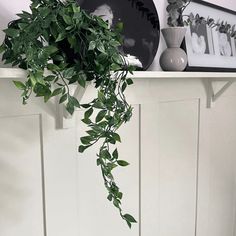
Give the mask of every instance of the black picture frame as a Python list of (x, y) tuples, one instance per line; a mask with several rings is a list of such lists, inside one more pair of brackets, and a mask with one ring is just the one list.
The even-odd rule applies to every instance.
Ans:
[[(216, 40), (221, 34), (214, 29), (210, 28), (204, 30), (204, 28), (200, 29), (201, 33), (194, 31), (191, 26), (187, 26), (187, 32), (182, 45), (183, 49), (186, 51), (188, 59), (188, 63), (185, 71), (195, 71), (218, 72), (236, 72), (236, 40), (227, 38), (227, 49), (225, 55), (221, 55), (220, 44), (220, 39)], [(236, 12), (230, 9), (225, 8), (202, 0), (192, 0), (191, 2), (185, 10), (183, 14), (187, 15), (191, 13), (200, 15), (207, 19), (208, 17), (212, 18), (217, 22), (218, 20), (222, 21), (226, 21), (232, 25), (236, 24)], [(205, 39), (205, 53), (201, 53), (204, 49), (202, 44), (198, 49), (194, 44), (198, 38), (200, 43), (202, 35)], [(229, 45), (230, 44), (231, 49), (231, 53), (229, 56)], [(193, 48), (195, 47), (195, 51)]]

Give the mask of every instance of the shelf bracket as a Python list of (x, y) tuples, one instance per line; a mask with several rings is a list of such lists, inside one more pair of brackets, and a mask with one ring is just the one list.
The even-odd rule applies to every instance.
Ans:
[[(59, 104), (58, 107), (58, 119), (57, 124), (58, 129), (66, 129), (75, 127), (75, 115), (73, 114), (74, 115), (69, 114), (67, 110), (66, 109), (65, 104)], [(84, 88), (82, 86), (78, 85), (69, 85), (70, 91), (72, 95), (73, 93), (73, 97), (77, 98), (77, 99), (80, 103), (82, 99), (88, 86), (88, 82)]]
[[(207, 108), (212, 108), (212, 104), (221, 97), (222, 93), (223, 95), (227, 89), (235, 82), (234, 80), (224, 79), (208, 79), (204, 81), (204, 83), (205, 87), (207, 96)], [(214, 82), (225, 82), (225, 84), (216, 92), (213, 85)]]

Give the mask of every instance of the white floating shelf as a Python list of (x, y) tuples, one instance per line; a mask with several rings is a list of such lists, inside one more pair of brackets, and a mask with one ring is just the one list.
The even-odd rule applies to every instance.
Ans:
[(7, 79), (11, 78), (12, 79), (19, 78), (23, 78), (27, 76), (27, 72), (25, 70), (16, 68), (0, 68), (0, 78), (3, 79)]
[[(141, 79), (145, 78), (152, 79), (180, 79), (184, 78), (195, 79), (216, 79), (214, 80), (223, 79), (236, 80), (236, 73), (232, 72), (227, 73), (219, 72), (173, 72), (153, 71), (138, 71), (133, 74), (134, 75), (129, 75), (130, 78), (137, 79)], [(22, 78), (27, 76), (27, 72), (24, 70), (16, 68), (0, 68), (0, 78)]]
[(230, 79), (236, 80), (236, 73), (231, 72), (227, 73), (219, 72), (172, 72), (154, 71), (141, 71), (137, 72), (134, 72), (134, 74), (130, 76), (131, 78), (138, 79), (146, 78), (153, 79), (180, 79), (184, 78), (193, 79), (217, 79), (215, 80), (222, 79)]

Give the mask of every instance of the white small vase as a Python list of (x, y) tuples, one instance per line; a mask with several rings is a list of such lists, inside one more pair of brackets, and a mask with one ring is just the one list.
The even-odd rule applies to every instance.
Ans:
[(186, 28), (182, 27), (168, 27), (170, 28), (165, 28), (161, 30), (167, 46), (167, 50), (166, 48), (161, 55), (160, 60), (160, 64), (161, 68), (165, 71), (182, 71), (186, 68), (187, 64), (187, 56), (184, 50), (180, 48), (180, 46), (184, 38), (186, 32)]

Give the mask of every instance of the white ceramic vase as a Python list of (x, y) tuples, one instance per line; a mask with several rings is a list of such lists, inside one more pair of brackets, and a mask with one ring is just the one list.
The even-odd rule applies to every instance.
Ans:
[(186, 68), (187, 64), (187, 56), (184, 50), (180, 47), (183, 40), (186, 32), (186, 28), (182, 27), (168, 27), (170, 28), (165, 28), (161, 30), (167, 46), (167, 50), (166, 48), (161, 55), (160, 60), (160, 64), (161, 68), (165, 71), (182, 71)]

